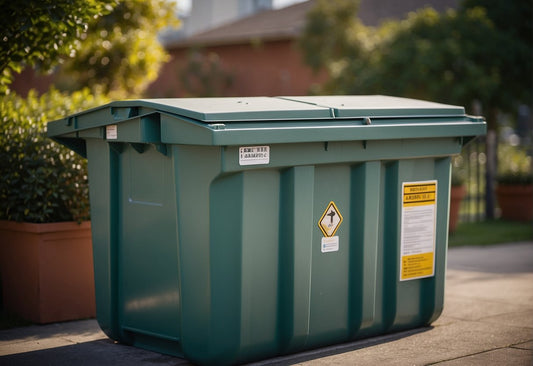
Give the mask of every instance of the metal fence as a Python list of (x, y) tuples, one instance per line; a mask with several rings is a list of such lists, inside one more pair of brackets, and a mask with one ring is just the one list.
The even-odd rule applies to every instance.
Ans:
[(460, 214), (459, 218), (461, 222), (473, 222), (485, 220), (486, 215), (486, 166), (487, 162), (486, 149), (486, 136), (480, 136), (466, 146), (460, 156), (455, 157), (454, 161), (453, 174), (459, 175), (463, 178), (466, 189), (466, 195), (461, 204)]

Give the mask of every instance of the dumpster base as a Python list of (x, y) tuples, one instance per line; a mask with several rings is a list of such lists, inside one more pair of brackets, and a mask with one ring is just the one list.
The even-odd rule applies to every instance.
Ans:
[(350, 341), (346, 342), (342, 341), (338, 342), (320, 342), (311, 347), (303, 347), (297, 350), (275, 352), (271, 350), (265, 350), (262, 354), (257, 348), (252, 350), (249, 354), (244, 355), (240, 354), (222, 355), (218, 355), (214, 358), (204, 357), (200, 357), (196, 354), (190, 357), (178, 351), (181, 347), (180, 342), (162, 339), (157, 337), (138, 333), (134, 335), (131, 333), (133, 341), (124, 344), (180, 358), (186, 361), (191, 361), (199, 365), (235, 365), (269, 360), (275, 363), (292, 362), (298, 362), (314, 358), (318, 355), (329, 355), (341, 352), (345, 352), (372, 346), (380, 343), (393, 341), (419, 333), (430, 331), (432, 328), (431, 323), (416, 327), (406, 327), (384, 333), (379, 331), (369, 332), (362, 332), (352, 337), (349, 337)]
[(137, 333), (135, 334), (130, 334), (134, 342), (124, 342), (127, 344), (132, 346), (141, 348), (181, 358), (186, 359), (185, 355), (179, 351), (181, 349), (181, 345), (179, 342), (170, 340), (163, 339), (153, 336)]

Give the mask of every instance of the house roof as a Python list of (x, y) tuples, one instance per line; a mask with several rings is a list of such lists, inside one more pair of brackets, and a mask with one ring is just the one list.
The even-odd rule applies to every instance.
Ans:
[[(305, 26), (307, 12), (314, 6), (315, 0), (310, 0), (280, 9), (264, 11), (194, 35), (167, 44), (167, 49), (187, 47), (194, 45), (208, 46), (247, 43), (254, 40), (270, 41), (275, 40), (296, 38)], [(443, 11), (449, 8), (456, 8), (459, 0), (361, 0), (358, 16), (366, 26), (375, 26), (385, 19), (390, 18), (402, 18), (409, 12), (429, 5), (439, 11)]]
[(266, 40), (287, 39), (294, 38), (299, 35), (305, 24), (307, 12), (312, 8), (314, 1), (312, 0), (279, 9), (262, 11), (251, 16), (193, 35), (185, 39), (181, 39), (172, 43), (167, 45), (167, 48), (184, 47), (194, 45), (201, 45), (206, 46), (239, 43), (256, 39)]

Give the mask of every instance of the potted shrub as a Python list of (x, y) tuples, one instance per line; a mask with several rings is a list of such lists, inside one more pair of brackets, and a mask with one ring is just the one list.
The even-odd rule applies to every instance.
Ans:
[(531, 156), (527, 156), (526, 150), (508, 145), (501, 145), (498, 153), (499, 167), (496, 194), (501, 213), (501, 218), (508, 220), (519, 221), (529, 221), (533, 220), (533, 174), (531, 166)]
[(15, 95), (4, 96), (0, 102), (0, 115), (3, 133), (0, 137), (0, 268), (3, 305), (5, 311), (14, 313), (30, 321), (44, 323), (95, 316), (92, 246), (89, 217), (88, 186), (85, 160), (46, 137), (46, 123), (50, 120), (61, 118), (80, 109), (85, 109), (102, 104), (101, 98), (93, 98), (87, 90), (68, 95), (52, 90), (39, 97), (32, 91), (26, 99)]
[(463, 159), (461, 155), (458, 155), (453, 158), (452, 165), (451, 187), (450, 192), (449, 222), (449, 232), (451, 233), (455, 232), (455, 230), (459, 221), (459, 214), (461, 203), (463, 199), (466, 194), (465, 181), (465, 173), (463, 165)]

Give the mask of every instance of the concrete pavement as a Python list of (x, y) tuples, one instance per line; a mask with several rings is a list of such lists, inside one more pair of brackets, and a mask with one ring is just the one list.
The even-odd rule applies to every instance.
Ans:
[[(449, 250), (444, 312), (438, 320), (430, 327), (367, 339), (259, 362), (253, 365), (440, 365), (444, 366), (463, 365), (533, 365), (533, 241), (485, 247), (473, 247), (453, 248)], [(38, 325), (0, 331), (0, 365), (191, 365), (185, 360), (115, 343), (107, 338), (100, 330), (95, 320), (85, 320), (40, 326)]]

